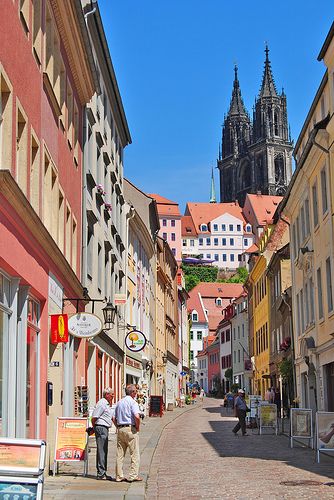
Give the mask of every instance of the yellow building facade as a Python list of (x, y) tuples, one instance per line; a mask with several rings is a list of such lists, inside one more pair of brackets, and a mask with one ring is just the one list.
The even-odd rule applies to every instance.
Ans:
[(301, 405), (316, 410), (334, 411), (334, 299), (333, 295), (334, 257), (333, 203), (334, 191), (333, 171), (334, 111), (334, 23), (318, 56), (319, 61), (323, 60), (326, 67), (325, 72), (295, 147), (296, 169), (282, 208), (284, 213), (290, 220), (293, 312), (294, 340), (297, 393)]

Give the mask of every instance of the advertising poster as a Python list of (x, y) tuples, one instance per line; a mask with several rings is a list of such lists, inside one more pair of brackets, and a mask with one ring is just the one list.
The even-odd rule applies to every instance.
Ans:
[(0, 476), (0, 498), (7, 500), (39, 500), (43, 498), (43, 485), (42, 480), (34, 478), (27, 478), (23, 477), (19, 478)]
[(45, 441), (24, 439), (25, 440), (18, 439), (2, 438), (0, 441), (0, 473), (3, 472), (14, 471), (19, 474), (39, 474), (43, 472), (45, 460), (45, 446), (46, 448)]
[(261, 404), (260, 407), (260, 432), (261, 434), (261, 429), (266, 428), (272, 428), (276, 429), (276, 435), (277, 433), (277, 406), (274, 404)]
[(252, 418), (256, 418), (257, 415), (258, 417), (258, 408), (262, 400), (262, 396), (260, 395), (249, 395), (249, 403), (248, 405), (251, 411), (249, 415), (251, 419)]
[(328, 450), (334, 450), (334, 412), (317, 412), (317, 435), (318, 449), (323, 450), (321, 449)]
[(312, 438), (312, 410), (306, 409), (292, 408), (291, 411), (292, 433), (292, 437)]
[(86, 431), (87, 425), (87, 418), (66, 418), (58, 417), (57, 420), (55, 454), (55, 461), (82, 461), (86, 459), (85, 454), (87, 439), (87, 435)]

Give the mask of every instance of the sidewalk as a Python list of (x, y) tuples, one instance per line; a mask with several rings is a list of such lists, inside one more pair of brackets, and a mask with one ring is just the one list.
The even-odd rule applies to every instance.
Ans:
[[(183, 408), (176, 408), (172, 411), (166, 412), (162, 418), (158, 417), (146, 417), (142, 423), (140, 433), (140, 450), (141, 454), (140, 471), (140, 476), (144, 478), (144, 481), (140, 483), (128, 483), (124, 482), (118, 483), (114, 481), (97, 481), (95, 464), (96, 456), (96, 445), (94, 437), (89, 438), (89, 451), (88, 476), (83, 478), (83, 464), (73, 463), (74, 464), (64, 463), (59, 465), (59, 475), (54, 476), (45, 477), (44, 500), (78, 500), (85, 497), (106, 498), (113, 498), (129, 500), (140, 500), (145, 498), (146, 483), (153, 455), (163, 429), (170, 423), (186, 412), (198, 407), (202, 404), (198, 401), (193, 405), (187, 406)], [(116, 434), (110, 434), (109, 441), (108, 472), (114, 479), (115, 475), (116, 440)], [(124, 468), (125, 476), (127, 476), (130, 460), (127, 454)]]

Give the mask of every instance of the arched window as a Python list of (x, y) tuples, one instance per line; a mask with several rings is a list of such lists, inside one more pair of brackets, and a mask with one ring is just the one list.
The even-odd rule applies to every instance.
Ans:
[(279, 135), (279, 126), (278, 117), (278, 113), (275, 109), (274, 114), (274, 135), (277, 136)]
[(208, 231), (208, 227), (207, 224), (201, 224), (201, 231)]
[(222, 306), (222, 299), (221, 298), (217, 298), (216, 301), (216, 305), (218, 306)]

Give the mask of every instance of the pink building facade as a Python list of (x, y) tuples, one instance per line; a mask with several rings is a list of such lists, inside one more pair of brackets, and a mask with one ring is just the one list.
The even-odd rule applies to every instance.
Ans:
[[(90, 54), (80, 2), (72, 0), (68, 2), (40, 0), (35, 2), (3, 0), (0, 7), (0, 107), (2, 114), (0, 129), (0, 339), (2, 356), (0, 362), (0, 393), (1, 401), (0, 432), (1, 436), (29, 438), (53, 439), (55, 417), (66, 414), (74, 399), (74, 385), (85, 380), (86, 344), (73, 338), (67, 345), (50, 343), (50, 314), (62, 313), (64, 297), (82, 297), (82, 288), (80, 283), (82, 162), (82, 109), (94, 92), (94, 69), (90, 62)], [(75, 311), (74, 305), (67, 301), (65, 311)]]
[(181, 216), (178, 204), (157, 194), (149, 194), (156, 201), (160, 224), (159, 236), (167, 241), (177, 262), (181, 262)]

